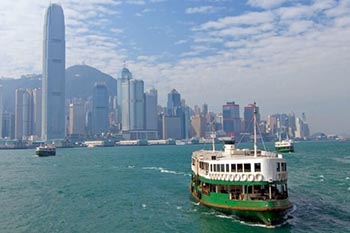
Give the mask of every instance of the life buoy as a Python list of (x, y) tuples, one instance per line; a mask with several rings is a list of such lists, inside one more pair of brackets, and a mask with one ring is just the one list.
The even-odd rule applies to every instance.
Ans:
[(230, 176), (230, 181), (233, 181), (234, 179), (234, 175), (232, 173)]
[(240, 179), (240, 175), (239, 174), (235, 174), (235, 178), (234, 179), (235, 181), (239, 181)]
[(253, 180), (254, 182), (254, 175), (253, 174), (249, 174), (248, 177), (248, 181), (252, 182)]
[(246, 181), (247, 179), (247, 175), (246, 174), (242, 174), (241, 177), (241, 181)]
[(261, 174), (256, 174), (255, 179), (258, 181), (262, 181), (263, 179), (263, 175)]

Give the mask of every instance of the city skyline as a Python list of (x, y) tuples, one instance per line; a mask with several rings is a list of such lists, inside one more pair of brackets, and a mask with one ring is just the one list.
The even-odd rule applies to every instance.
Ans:
[[(346, 88), (350, 83), (346, 75), (350, 69), (347, 63), (350, 57), (348, 42), (350, 38), (350, 1), (231, 1), (227, 0), (215, 1), (193, 1), (175, 2), (160, 0), (148, 1), (91, 1), (81, 4), (71, 1), (59, 1), (65, 11), (67, 32), (67, 65), (86, 63), (116, 77), (125, 59), (134, 76), (144, 80), (146, 90), (155, 87), (158, 91), (159, 101), (164, 107), (166, 100), (166, 94), (172, 89), (178, 89), (189, 105), (201, 104), (204, 91), (210, 110), (219, 112), (221, 104), (232, 99), (240, 104), (256, 102), (264, 109), (263, 113), (288, 112), (308, 112), (308, 122), (312, 122), (312, 131), (322, 131), (328, 133), (349, 133), (350, 129), (346, 121), (350, 116), (349, 110), (345, 107), (349, 99)], [(46, 0), (34, 3), (2, 1), (0, 7), (3, 23), (0, 27), (3, 36), (0, 41), (4, 51), (1, 56), (0, 77), (14, 77), (29, 73), (41, 73), (41, 50), (43, 15), (49, 4)], [(15, 14), (8, 11), (8, 7), (15, 8)]]

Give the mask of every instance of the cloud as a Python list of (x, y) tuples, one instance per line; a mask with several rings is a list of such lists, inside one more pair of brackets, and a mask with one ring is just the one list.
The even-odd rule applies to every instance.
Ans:
[(208, 6), (201, 6), (199, 7), (187, 8), (185, 11), (186, 14), (190, 14), (207, 13), (213, 13), (217, 11), (218, 11), (219, 8), (218, 7)]
[(288, 1), (286, 0), (248, 0), (247, 4), (253, 7), (257, 7), (265, 9), (270, 9), (276, 7), (278, 7), (284, 3)]

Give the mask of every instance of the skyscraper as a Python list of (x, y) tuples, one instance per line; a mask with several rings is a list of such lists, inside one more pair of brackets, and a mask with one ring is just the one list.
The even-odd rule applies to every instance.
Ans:
[(32, 90), (33, 100), (33, 108), (34, 106), (33, 113), (33, 134), (39, 136), (37, 137), (41, 137), (41, 132), (42, 120), (41, 122), (42, 114), (42, 94), (41, 89), (34, 89)]
[(174, 89), (168, 94), (167, 107), (168, 116), (176, 116), (176, 113), (177, 109), (181, 107), (181, 95)]
[(139, 80), (134, 79), (130, 81), (130, 129), (133, 130), (144, 130), (145, 113), (144, 110), (144, 82), (141, 80)]
[(132, 79), (132, 75), (130, 71), (126, 68), (124, 67), (121, 73), (121, 77), (117, 80), (117, 92), (118, 98), (117, 96), (118, 108), (118, 120), (120, 124), (121, 122), (121, 129), (124, 130), (130, 130), (130, 80)]
[(68, 134), (71, 135), (85, 135), (85, 109), (84, 104), (82, 101), (78, 101), (69, 105), (69, 121)]
[(21, 140), (25, 137), (29, 136), (33, 134), (33, 114), (34, 110), (33, 105), (33, 99), (32, 90), (18, 89), (16, 90), (15, 111), (15, 138)]
[(260, 121), (259, 107), (257, 107), (255, 103), (253, 104), (248, 104), (248, 105), (244, 107), (244, 132), (247, 133), (253, 134), (254, 130), (254, 109), (256, 109), (257, 113), (257, 121), (258, 125)]
[(109, 120), (108, 116), (109, 110), (109, 101), (107, 86), (103, 83), (96, 83), (94, 87), (93, 93), (92, 108), (92, 133), (95, 135), (108, 132), (109, 130)]
[(239, 105), (234, 102), (227, 102), (223, 107), (223, 129), (225, 132), (227, 137), (228, 136), (232, 136), (237, 137), (240, 135), (241, 129), (241, 122), (239, 109)]
[(65, 27), (63, 10), (61, 6), (56, 4), (51, 4), (47, 10), (45, 17), (44, 28), (43, 51), (43, 66), (42, 89), (42, 140), (61, 139), (65, 137)]
[(157, 130), (158, 126), (158, 118), (157, 111), (158, 99), (157, 90), (153, 88), (149, 92), (145, 93), (145, 126), (146, 130)]

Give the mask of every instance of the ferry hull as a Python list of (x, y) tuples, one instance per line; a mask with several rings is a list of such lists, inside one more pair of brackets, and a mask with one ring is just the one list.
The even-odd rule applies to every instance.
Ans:
[(56, 152), (48, 151), (36, 151), (36, 155), (40, 156), (38, 157), (54, 156), (56, 155)]
[(196, 188), (190, 186), (190, 190), (193, 198), (205, 206), (215, 209), (225, 214), (229, 215), (233, 215), (239, 218), (239, 219), (251, 222), (264, 224), (268, 226), (278, 225), (284, 223), (286, 219), (288, 212), (292, 209), (292, 204), (288, 200), (268, 201), (255, 201), (243, 200), (231, 201), (224, 197), (224, 195), (219, 196), (212, 192), (210, 196), (194, 191)]
[(284, 153), (290, 152), (294, 152), (294, 147), (292, 146), (288, 147), (277, 147), (275, 148), (277, 152)]

